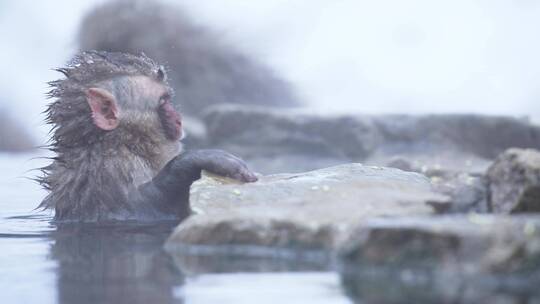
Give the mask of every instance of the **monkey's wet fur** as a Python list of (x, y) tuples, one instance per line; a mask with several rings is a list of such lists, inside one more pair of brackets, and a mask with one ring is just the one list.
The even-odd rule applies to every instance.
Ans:
[(194, 181), (200, 178), (202, 170), (248, 182), (255, 182), (257, 178), (241, 159), (222, 150), (202, 150), (181, 152), (182, 120), (170, 101), (174, 94), (168, 83), (164, 68), (143, 54), (139, 55), (99, 51), (89, 51), (78, 54), (66, 67), (57, 69), (66, 77), (49, 83), (52, 89), (48, 94), (53, 99), (46, 111), (46, 120), (51, 127), (50, 149), (56, 154), (51, 164), (41, 169), (42, 174), (37, 181), (49, 192), (38, 208), (55, 210), (55, 221), (101, 222), (132, 220), (138, 221), (181, 220), (189, 215), (189, 188)]

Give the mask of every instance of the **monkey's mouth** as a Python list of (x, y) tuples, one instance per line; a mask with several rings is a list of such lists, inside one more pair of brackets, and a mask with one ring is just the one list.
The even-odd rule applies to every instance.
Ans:
[(160, 106), (158, 111), (160, 120), (166, 137), (167, 139), (175, 141), (179, 140), (182, 136), (182, 123), (181, 118), (177, 111), (175, 110), (170, 101), (166, 101)]

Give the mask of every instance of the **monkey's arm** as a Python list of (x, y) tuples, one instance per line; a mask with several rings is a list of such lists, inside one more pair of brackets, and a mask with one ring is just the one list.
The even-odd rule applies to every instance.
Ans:
[(139, 190), (143, 200), (164, 212), (176, 214), (181, 219), (189, 216), (189, 193), (191, 184), (201, 177), (201, 171), (205, 170), (220, 175), (236, 179), (245, 182), (253, 182), (257, 181), (257, 177), (240, 158), (221, 150), (200, 150), (186, 152), (177, 156), (173, 159), (149, 182), (140, 186)]

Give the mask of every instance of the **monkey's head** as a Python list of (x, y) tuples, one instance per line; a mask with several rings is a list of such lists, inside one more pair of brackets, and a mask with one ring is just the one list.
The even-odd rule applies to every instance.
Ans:
[(108, 141), (110, 147), (115, 142), (133, 146), (134, 151), (143, 146), (147, 147), (169, 145), (178, 145), (182, 135), (182, 120), (170, 101), (174, 91), (168, 86), (165, 69), (143, 54), (138, 56), (129, 54), (97, 51), (89, 51), (78, 54), (65, 68), (56, 69), (64, 74), (66, 78), (49, 83), (53, 89), (49, 92), (49, 96), (56, 99), (46, 111), (48, 123), (53, 124), (52, 147), (58, 152)]

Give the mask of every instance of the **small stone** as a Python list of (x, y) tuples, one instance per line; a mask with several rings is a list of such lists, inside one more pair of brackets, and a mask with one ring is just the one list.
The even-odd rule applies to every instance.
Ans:
[(434, 183), (440, 183), (442, 180), (442, 178), (437, 176), (434, 176), (429, 179)]
[(524, 227), (524, 232), (527, 236), (531, 236), (535, 234), (537, 228), (536, 228), (535, 224), (531, 222), (527, 222)]
[(521, 149), (513, 148), (506, 151), (497, 158), (487, 172), (488, 183), (491, 196), (490, 204), (494, 213), (540, 212), (540, 151), (532, 149)]

